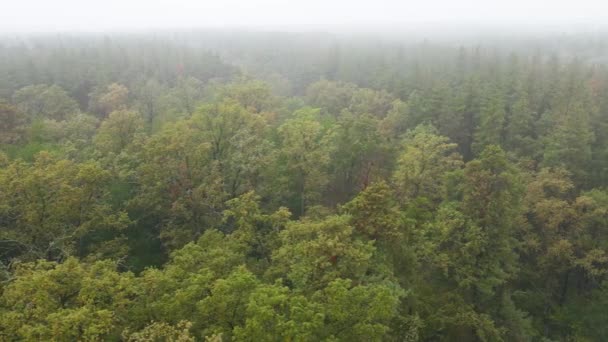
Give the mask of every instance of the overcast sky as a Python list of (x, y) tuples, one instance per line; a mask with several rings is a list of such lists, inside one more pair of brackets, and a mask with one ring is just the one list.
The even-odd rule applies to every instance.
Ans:
[(549, 27), (594, 29), (608, 22), (608, 0), (402, 0), (88, 0), (0, 0), (0, 31), (100, 31), (196, 28), (248, 28), (310, 30), (320, 30), (350, 28), (369, 29), (432, 27), (443, 25), (495, 26), (505, 28), (545, 28)]

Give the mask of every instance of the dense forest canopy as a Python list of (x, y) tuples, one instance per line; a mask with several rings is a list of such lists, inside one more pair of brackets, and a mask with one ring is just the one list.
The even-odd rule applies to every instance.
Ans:
[(0, 40), (0, 341), (603, 341), (608, 336), (608, 35), (602, 34), (467, 38), (459, 41), (416, 37), (303, 33), (215, 32), (1, 36)]

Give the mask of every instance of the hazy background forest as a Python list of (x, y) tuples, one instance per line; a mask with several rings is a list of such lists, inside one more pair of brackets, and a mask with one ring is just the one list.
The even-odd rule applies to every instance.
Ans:
[(128, 30), (51, 30), (39, 12), (41, 26), (0, 30), (0, 341), (605, 341), (608, 334), (608, 30), (524, 29), (383, 30), (242, 29), (235, 28)]

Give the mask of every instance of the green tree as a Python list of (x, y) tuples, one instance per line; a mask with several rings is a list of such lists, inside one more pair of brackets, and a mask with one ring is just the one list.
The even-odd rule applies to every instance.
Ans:
[(61, 264), (43, 261), (18, 265), (13, 281), (4, 288), (0, 300), (3, 308), (0, 320), (0, 336), (9, 341), (14, 340), (83, 340), (118, 339), (121, 330), (128, 326), (131, 306), (138, 292), (132, 273), (117, 273), (115, 263), (107, 261), (100, 261), (90, 265), (81, 263), (71, 257)]
[(89, 111), (97, 114), (102, 118), (115, 111), (123, 110), (127, 110), (127, 105), (129, 93), (129, 89), (124, 85), (117, 83), (112, 83), (106, 87), (98, 89), (98, 90), (90, 94)]
[(462, 211), (470, 220), (470, 226), (474, 229), (466, 234), (476, 234), (482, 241), (471, 244), (478, 249), (472, 254), (473, 269), (475, 280), (469, 283), (473, 290), (473, 302), (480, 300), (485, 295), (492, 295), (498, 287), (514, 277), (517, 271), (517, 256), (515, 249), (519, 246), (516, 238), (522, 219), (521, 203), (522, 185), (517, 171), (506, 158), (505, 152), (498, 147), (491, 145), (484, 150), (478, 159), (466, 164), (464, 175)]
[(46, 118), (61, 120), (65, 119), (79, 112), (78, 104), (60, 87), (56, 85), (49, 86), (44, 84), (27, 86), (19, 90), (14, 93), (12, 99), (19, 110), (23, 113), (31, 120)]
[(488, 94), (485, 94), (484, 101), (482, 104), (479, 120), (479, 124), (476, 129), (474, 135), (473, 149), (478, 155), (486, 146), (493, 145), (501, 146), (504, 142), (506, 119), (505, 104), (501, 94), (498, 89), (493, 89), (488, 91)]
[(175, 325), (170, 325), (163, 322), (154, 322), (148, 325), (140, 331), (132, 332), (126, 329), (122, 334), (122, 339), (129, 342), (165, 341), (184, 342), (194, 342), (195, 338), (191, 334), (189, 330), (192, 324), (186, 321), (182, 321)]
[[(102, 257), (117, 253), (117, 257), (127, 253), (121, 243), (120, 232), (130, 223), (126, 213), (112, 208), (107, 202), (108, 194), (106, 187), (110, 179), (110, 174), (93, 161), (79, 164), (70, 161), (53, 158), (48, 153), (42, 152), (36, 156), (35, 164), (29, 165), (19, 160), (15, 161), (2, 171), (2, 198), (3, 216), (7, 219), (2, 221), (2, 240), (4, 245), (11, 246), (3, 258), (20, 257), (28, 259), (35, 258), (45, 258), (51, 260), (60, 260), (70, 255), (85, 255), (90, 254)], [(114, 249), (111, 240), (118, 244)]]
[(135, 89), (137, 101), (137, 110), (142, 113), (143, 118), (146, 123), (146, 127), (151, 128), (156, 125), (162, 110), (161, 97), (166, 92), (166, 88), (161, 85), (156, 79), (150, 79)]
[(339, 202), (349, 198), (375, 180), (382, 177), (383, 166), (390, 162), (389, 148), (384, 144), (378, 131), (378, 120), (368, 115), (354, 116), (346, 111), (341, 114), (333, 132), (333, 140), (329, 142), (333, 147), (329, 165), (331, 176), (331, 184), (332, 192)]
[(357, 238), (347, 216), (332, 216), (318, 222), (313, 221), (291, 222), (280, 234), (281, 246), (275, 250), (273, 256), (274, 266), (270, 270), (272, 274), (283, 276), (295, 287), (306, 291), (317, 290), (324, 287), (332, 281), (339, 278), (352, 279), (356, 281), (362, 280), (371, 269), (371, 257), (375, 250), (372, 242)]
[(191, 120), (182, 120), (172, 124), (168, 124), (159, 132), (148, 139), (133, 157), (137, 166), (132, 178), (136, 183), (136, 194), (128, 204), (137, 211), (141, 222), (149, 222), (167, 246), (179, 247), (198, 238), (206, 228), (216, 226), (221, 218), (221, 214), (227, 195), (224, 191), (222, 176), (218, 169), (218, 165), (213, 161), (210, 143), (201, 132), (197, 124)]
[(247, 81), (243, 82), (233, 83), (219, 89), (217, 96), (222, 99), (230, 99), (235, 101), (244, 108), (254, 113), (258, 113), (266, 111), (271, 111), (275, 109), (277, 105), (277, 101), (271, 92), (269, 85), (260, 81)]
[(537, 138), (538, 131), (536, 127), (537, 125), (537, 115), (533, 111), (529, 102), (528, 95), (523, 88), (523, 85), (518, 85), (516, 90), (514, 103), (510, 107), (507, 117), (505, 129), (505, 138), (504, 145), (506, 149), (516, 152), (519, 156), (537, 159), (539, 158), (540, 148)]
[(456, 144), (450, 143), (448, 138), (439, 136), (433, 126), (418, 126), (417, 128), (409, 132), (403, 143), (404, 149), (397, 161), (397, 167), (393, 176), (399, 196), (405, 201), (413, 200), (419, 197), (424, 197), (436, 203), (446, 197), (445, 179), (446, 173), (460, 168), (462, 164), (461, 158), (456, 151)]
[(337, 82), (333, 82), (326, 80), (321, 80), (309, 86), (306, 92), (309, 103), (313, 106), (323, 108), (324, 112), (336, 116), (341, 113), (341, 111), (350, 107), (350, 102), (357, 88), (354, 84)]
[(555, 123), (553, 127), (545, 138), (543, 158), (542, 162), (543, 166), (552, 167), (562, 166), (571, 172), (575, 180), (582, 183), (587, 181), (588, 170), (592, 154), (591, 145), (594, 139), (594, 135), (590, 125), (589, 114), (582, 103), (574, 103), (569, 105), (569, 111), (559, 116), (555, 117)]
[(26, 117), (14, 106), (0, 100), (0, 144), (9, 144), (18, 142), (22, 137), (26, 122)]
[(272, 145), (265, 136), (268, 126), (264, 118), (251, 112), (233, 101), (227, 100), (221, 102), (202, 106), (192, 118), (193, 125), (199, 130), (203, 137), (210, 145), (210, 151), (212, 160), (217, 163), (218, 170), (222, 175), (226, 192), (235, 197), (247, 191), (255, 189), (265, 174), (264, 166), (271, 162), (272, 157), (271, 150)]
[(292, 118), (279, 127), (278, 131), (280, 140), (278, 163), (284, 170), (283, 177), (280, 181), (284, 184), (284, 190), (292, 196), (290, 200), (297, 213), (303, 216), (307, 207), (320, 199), (322, 189), (328, 182), (327, 166), (330, 160), (330, 140), (328, 134), (317, 119), (318, 115), (318, 110), (307, 108), (295, 112)]
[(119, 153), (133, 141), (136, 134), (143, 133), (144, 123), (140, 113), (134, 111), (122, 110), (110, 112), (108, 117), (102, 123), (94, 139), (96, 145), (99, 150), (104, 153)]

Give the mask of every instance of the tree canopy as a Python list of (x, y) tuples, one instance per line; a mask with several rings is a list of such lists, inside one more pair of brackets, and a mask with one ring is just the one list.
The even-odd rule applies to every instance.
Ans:
[(146, 35), (0, 37), (0, 203), (0, 341), (600, 341), (608, 339), (608, 69), (601, 59), (606, 37), (534, 39), (514, 42), (464, 42), (460, 48), (443, 42), (377, 41), (362, 37), (255, 34), (185, 33)]

